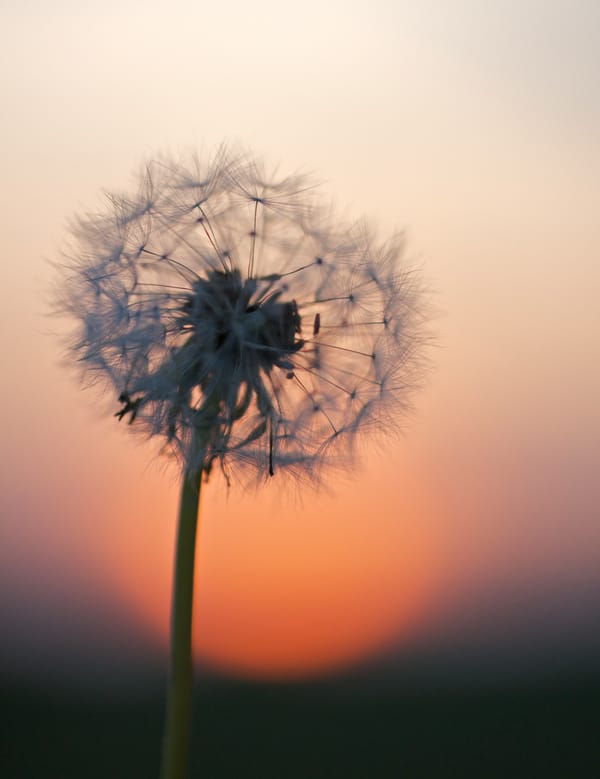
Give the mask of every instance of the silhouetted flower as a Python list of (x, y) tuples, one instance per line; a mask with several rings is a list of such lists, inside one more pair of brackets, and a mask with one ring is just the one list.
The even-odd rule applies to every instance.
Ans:
[(420, 284), (414, 273), (401, 267), (402, 241), (399, 235), (381, 246), (364, 226), (337, 225), (329, 211), (314, 200), (314, 187), (304, 177), (268, 178), (259, 162), (222, 150), (206, 163), (151, 162), (144, 170), (135, 196), (109, 195), (107, 212), (83, 217), (74, 229), (75, 245), (66, 272), (64, 307), (76, 317), (78, 329), (71, 345), (87, 376), (106, 380), (120, 406), (115, 415), (150, 435), (164, 438), (164, 449), (179, 456), (186, 470), (208, 472), (217, 460), (227, 477), (232, 466), (265, 474), (281, 468), (311, 475), (322, 460), (338, 460), (350, 454), (357, 434), (366, 427), (381, 433), (396, 428), (418, 374), (423, 336)]

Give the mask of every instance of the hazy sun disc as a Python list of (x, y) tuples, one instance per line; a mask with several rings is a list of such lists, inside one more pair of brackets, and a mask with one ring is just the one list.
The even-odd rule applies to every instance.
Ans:
[[(409, 500), (390, 501), (379, 492), (372, 501), (360, 494), (347, 499), (316, 499), (302, 509), (292, 509), (264, 501), (213, 501), (207, 488), (199, 532), (195, 596), (193, 645), (196, 659), (222, 672), (247, 677), (281, 679), (314, 676), (343, 668), (358, 662), (392, 641), (412, 636), (427, 611), (431, 595), (434, 547)], [(124, 536), (121, 540), (120, 584), (129, 603), (166, 648), (168, 639), (172, 555), (174, 527), (170, 521), (151, 522), (142, 547), (137, 537), (135, 554)], [(147, 511), (173, 516), (172, 508), (153, 505)]]

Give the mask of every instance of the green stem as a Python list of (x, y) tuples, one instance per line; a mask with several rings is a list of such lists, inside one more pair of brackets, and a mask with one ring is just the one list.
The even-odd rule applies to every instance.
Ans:
[(188, 771), (192, 697), (193, 666), (192, 659), (192, 614), (194, 579), (195, 550), (202, 470), (194, 474), (184, 473), (182, 483), (176, 545), (171, 616), (171, 637), (169, 677), (161, 775), (161, 779), (185, 779)]

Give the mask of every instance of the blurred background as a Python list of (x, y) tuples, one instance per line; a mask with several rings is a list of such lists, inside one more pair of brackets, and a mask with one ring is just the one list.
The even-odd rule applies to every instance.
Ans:
[(115, 2), (26, 1), (0, 5), (0, 194), (4, 277), (0, 332), (2, 367), (0, 431), (0, 767), (5, 777), (152, 777), (158, 772), (177, 481), (152, 450), (99, 411), (98, 395), (81, 389), (55, 335), (62, 325), (48, 316), (55, 269), (73, 215), (101, 207), (102, 191), (127, 189), (140, 163), (160, 151), (210, 150), (225, 139), (248, 146), (284, 171), (313, 171), (347, 217), (366, 215), (384, 237), (395, 229), (406, 229), (408, 262), (423, 267), (436, 311), (435, 369), (401, 440), (382, 454), (366, 448), (352, 480), (328, 483), (322, 493), (285, 494), (273, 478), (258, 494), (229, 493), (211, 484), (204, 494), (199, 542), (194, 636), (198, 675), (193, 774), (210, 777), (591, 776), (600, 760), (593, 724), (600, 700), (600, 306), (600, 77), (600, 5), (594, 0), (447, 0), (302, 3)]

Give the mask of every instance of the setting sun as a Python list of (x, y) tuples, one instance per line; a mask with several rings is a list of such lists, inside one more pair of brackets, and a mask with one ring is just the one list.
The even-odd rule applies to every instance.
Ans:
[[(194, 622), (194, 648), (196, 659), (230, 674), (259, 678), (299, 678), (335, 671), (364, 659), (390, 643), (410, 639), (428, 612), (433, 584), (436, 548), (420, 514), (422, 501), (390, 497), (389, 502), (378, 502), (376, 517), (366, 498), (361, 499), (356, 488), (344, 489), (342, 496), (313, 499), (310, 513), (282, 502), (226, 499), (210, 500), (201, 521), (196, 574)], [(139, 523), (129, 523), (130, 535), (123, 531), (115, 574), (123, 598), (163, 645), (167, 647), (173, 538), (172, 510), (166, 505), (145, 507), (155, 518), (142, 545), (139, 540)], [(162, 510), (166, 520), (161, 524), (157, 514)]]

